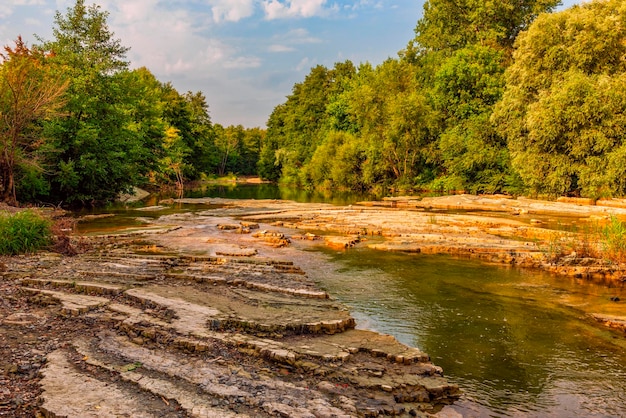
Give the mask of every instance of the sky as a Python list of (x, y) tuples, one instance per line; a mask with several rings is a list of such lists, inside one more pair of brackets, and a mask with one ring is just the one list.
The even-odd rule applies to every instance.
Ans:
[[(241, 124), (246, 127), (264, 127), (274, 107), (285, 102), (295, 83), (301, 82), (314, 66), (323, 65), (329, 68), (348, 59), (357, 64), (367, 62), (377, 65), (401, 51), (414, 36), (414, 28), (422, 13), (424, 0), (159, 0), (85, 0), (85, 5), (96, 4), (109, 13), (108, 25), (123, 45), (131, 49), (127, 56), (133, 68), (145, 66), (162, 82), (171, 82), (180, 93), (201, 91), (206, 96), (212, 121), (224, 126)], [(11, 46), (19, 34), (30, 45), (38, 42), (36, 36), (51, 41), (55, 11), (64, 13), (75, 4), (75, 0), (0, 0), (0, 43)], [(563, 0), (564, 8), (580, 0)]]

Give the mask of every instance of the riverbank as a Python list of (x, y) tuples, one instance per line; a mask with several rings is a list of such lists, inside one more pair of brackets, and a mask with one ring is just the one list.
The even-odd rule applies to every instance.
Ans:
[[(399, 343), (394, 338), (357, 329), (349, 312), (314, 284), (296, 262), (306, 249), (321, 244), (341, 251), (357, 246), (409, 253), (445, 253), (497, 263), (541, 269), (583, 280), (595, 280), (622, 287), (624, 266), (571, 253), (557, 254), (556, 244), (578, 241), (580, 233), (547, 227), (565, 219), (570, 226), (621, 213), (612, 208), (603, 213), (583, 211), (571, 203), (541, 203), (543, 213), (519, 210), (510, 198), (502, 202), (482, 198), (459, 196), (419, 200), (396, 198), (387, 201), (338, 206), (272, 200), (174, 199), (173, 204), (193, 204), (194, 211), (168, 212), (167, 202), (137, 211), (143, 226), (117, 230), (116, 235), (81, 237), (82, 245), (91, 249), (75, 258), (50, 253), (2, 259), (1, 344), (0, 416), (32, 416), (41, 410), (47, 416), (97, 416), (102, 413), (142, 416), (148, 410), (159, 416), (325, 416), (448, 416), (455, 413), (444, 407), (459, 396), (458, 388), (446, 380), (424, 352)], [(621, 332), (623, 301), (610, 301), (602, 312), (585, 312), (596, 320)]]
[[(292, 240), (317, 240), (332, 248), (343, 250), (358, 246), (366, 246), (375, 250), (407, 253), (446, 254), (493, 263), (541, 270), (578, 280), (598, 282), (610, 286), (624, 286), (626, 282), (626, 264), (605, 259), (597, 250), (602, 243), (588, 233), (590, 227), (607, 221), (612, 217), (626, 218), (626, 209), (617, 204), (598, 206), (569, 201), (552, 202), (527, 199), (459, 195), (430, 198), (393, 198), (378, 202), (364, 202), (348, 206), (339, 206), (272, 200), (178, 199), (177, 203), (208, 204), (217, 208), (199, 212), (200, 216), (215, 216), (226, 213), (247, 222), (263, 222), (269, 225), (301, 231), (292, 235)], [(583, 312), (588, 316), (616, 330), (623, 329), (623, 305), (626, 301), (610, 301), (602, 312)]]
[(50, 253), (2, 259), (0, 359), (0, 416), (138, 416), (180, 417), (187, 416), (254, 417), (437, 416), (440, 410), (459, 396), (458, 387), (444, 379), (441, 369), (429, 361), (428, 355), (389, 336), (355, 329), (355, 322), (348, 311), (315, 285), (293, 260), (299, 249), (275, 245), (280, 235), (242, 234), (229, 226), (255, 231), (268, 226), (240, 222), (225, 214), (205, 216), (186, 213), (156, 218), (150, 228), (111, 236), (83, 237), (80, 244), (91, 249), (72, 258)]

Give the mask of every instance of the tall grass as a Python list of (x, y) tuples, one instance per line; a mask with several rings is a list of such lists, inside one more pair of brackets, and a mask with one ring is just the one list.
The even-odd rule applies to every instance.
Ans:
[(548, 257), (552, 261), (556, 261), (571, 254), (575, 254), (577, 258), (594, 258), (607, 260), (616, 263), (626, 263), (626, 222), (621, 221), (615, 216), (611, 216), (610, 220), (605, 224), (594, 223), (580, 230), (576, 228), (568, 233), (560, 232), (554, 232), (545, 243), (545, 251)]
[(0, 212), (0, 255), (12, 255), (33, 252), (42, 248), (50, 244), (52, 239), (51, 228), (51, 222), (33, 211), (28, 210), (12, 214), (4, 213)]
[(603, 226), (601, 231), (603, 251), (608, 259), (621, 263), (626, 261), (626, 223), (622, 222), (615, 216), (611, 216), (609, 223)]

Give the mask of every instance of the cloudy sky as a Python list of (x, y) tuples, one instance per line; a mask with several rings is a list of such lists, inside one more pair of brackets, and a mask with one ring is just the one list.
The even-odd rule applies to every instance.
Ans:
[[(143, 0), (85, 0), (86, 4), (96, 3), (110, 13), (108, 24), (123, 45), (131, 48), (128, 57), (133, 68), (146, 66), (162, 81), (171, 81), (179, 92), (201, 91), (207, 96), (212, 120), (223, 125), (241, 124), (247, 127), (264, 126), (273, 108), (284, 101), (295, 83), (302, 81), (312, 66), (320, 64), (331, 67), (337, 62), (349, 59), (356, 64), (367, 61), (375, 65), (397, 54), (413, 36), (413, 29), (421, 14), (424, 0)], [(47, 40), (52, 38), (53, 17), (57, 9), (63, 13), (74, 4), (74, 0), (0, 0), (0, 43), (7, 46), (20, 34), (30, 44), (36, 42), (35, 34)], [(574, 4), (578, 0), (564, 0), (564, 6)]]

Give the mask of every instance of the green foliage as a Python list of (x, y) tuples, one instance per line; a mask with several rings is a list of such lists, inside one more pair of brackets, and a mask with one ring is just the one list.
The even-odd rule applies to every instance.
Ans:
[(621, 0), (591, 2), (554, 14), (541, 16), (519, 39), (514, 63), (506, 72), (507, 86), (502, 101), (498, 104), (494, 117), (499, 132), (507, 138), (513, 165), (532, 192), (555, 195), (578, 194), (594, 198), (626, 194), (626, 173), (623, 162), (626, 154), (625, 132), (626, 120), (626, 64), (623, 59), (626, 52), (626, 6)]
[(363, 178), (362, 165), (366, 158), (365, 152), (362, 148), (362, 144), (355, 138), (353, 134), (345, 132), (330, 132), (326, 137), (324, 141), (316, 150), (306, 170), (309, 182), (326, 189), (341, 188), (346, 188), (354, 190), (363, 190), (366, 186)]
[(621, 263), (626, 262), (626, 224), (618, 219), (616, 216), (612, 216), (608, 224), (601, 229), (603, 250), (608, 259)]
[(415, 30), (416, 36), (411, 50), (440, 51), (452, 51), (476, 44), (504, 48), (510, 51), (516, 38), (521, 31), (525, 30), (534, 19), (541, 13), (550, 11), (561, 2), (557, 0), (500, 0), (496, 1), (474, 0), (430, 0), (425, 3), (423, 17), (419, 20)]
[(494, 106), (501, 97), (504, 87), (504, 74), (503, 55), (501, 51), (488, 47), (477, 45), (471, 45), (455, 52), (443, 61), (434, 76), (434, 85), (431, 96), (435, 109), (440, 113), (442, 129), (438, 141), (442, 164), (445, 189), (462, 190), (474, 193), (483, 192), (492, 193), (507, 189), (506, 179), (509, 163), (508, 153), (505, 141), (496, 132), (490, 118)]
[(0, 254), (5, 255), (12, 255), (33, 252), (45, 247), (51, 243), (51, 225), (49, 221), (33, 211), (24, 211), (11, 214), (0, 212), (0, 234), (3, 238), (0, 241)]
[[(275, 180), (282, 175), (282, 180), (301, 184), (306, 183), (306, 176), (301, 176), (300, 169), (309, 162), (318, 147), (324, 140), (328, 125), (349, 125), (350, 122), (339, 97), (348, 87), (351, 79), (357, 71), (349, 60), (343, 63), (338, 63), (330, 70), (320, 65), (313, 68), (302, 83), (294, 85), (292, 93), (285, 103), (276, 107), (269, 117), (267, 135), (261, 146), (258, 166), (260, 175), (266, 179)], [(334, 119), (329, 120), (329, 105)]]
[[(42, 139), (40, 121), (52, 117), (63, 102), (61, 97), (67, 86), (62, 80), (58, 80), (51, 71), (48, 58), (44, 55), (42, 50), (37, 48), (29, 49), (19, 36), (13, 49), (7, 45), (4, 49), (5, 53), (0, 56), (0, 199), (11, 204), (17, 204), (18, 189), (26, 179), (18, 177), (21, 172), (31, 173), (35, 170), (42, 172), (35, 152), (42, 146)], [(24, 195), (20, 189), (19, 194)]]
[(505, 89), (504, 71), (511, 60), (514, 39), (541, 13), (552, 10), (559, 2), (555, 0), (536, 0), (488, 2), (473, 0), (431, 0), (426, 2), (423, 17), (418, 21), (415, 37), (397, 59), (388, 59), (376, 68), (366, 63), (356, 69), (350, 64), (337, 65), (330, 71), (322, 67), (313, 68), (302, 84), (297, 84), (287, 102), (275, 108), (268, 122), (268, 134), (260, 155), (259, 169), (264, 177), (307, 186), (362, 189), (370, 189), (391, 185), (397, 188), (433, 187), (448, 190), (463, 190), (476, 193), (506, 191), (518, 193), (523, 188), (518, 173), (511, 169), (509, 152), (504, 135), (495, 129), (491, 116)]
[(27, 165), (21, 165), (16, 173), (16, 188), (18, 201), (31, 202), (36, 201), (49, 194), (49, 183), (45, 177), (45, 174), (37, 166)]
[[(129, 190), (148, 169), (138, 164), (146, 159), (144, 139), (136, 130), (131, 129), (132, 121), (131, 115), (126, 111), (137, 98), (127, 88), (127, 63), (124, 57), (127, 51), (109, 30), (106, 21), (108, 14), (95, 5), (86, 8), (82, 0), (77, 0), (75, 5), (67, 11), (66, 16), (56, 13), (54, 32), (55, 40), (44, 44), (44, 48), (54, 55), (53, 61), (59, 70), (70, 82), (65, 98), (64, 116), (47, 124), (47, 131), (52, 139), (49, 148), (48, 161), (54, 174), (50, 181), (52, 193), (55, 199), (72, 203), (105, 201), (113, 198), (120, 192)], [(64, 172), (70, 176), (70, 180), (61, 177)]]

